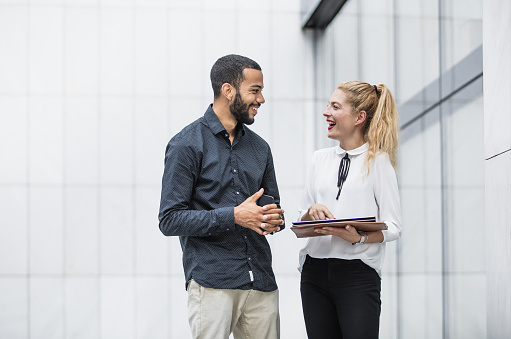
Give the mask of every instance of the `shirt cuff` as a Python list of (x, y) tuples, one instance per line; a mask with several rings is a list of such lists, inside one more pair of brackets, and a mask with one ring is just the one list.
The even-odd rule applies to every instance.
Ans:
[(387, 226), (387, 230), (382, 230), (383, 238), (384, 238), (382, 242), (382, 243), (387, 242), (394, 241), (400, 238), (400, 233), (396, 228), (396, 227), (392, 222), (386, 221), (385, 222)]
[(232, 231), (235, 229), (234, 218), (234, 207), (224, 207), (216, 209), (217, 218), (216, 216), (217, 224), (217, 225), (221, 231)]

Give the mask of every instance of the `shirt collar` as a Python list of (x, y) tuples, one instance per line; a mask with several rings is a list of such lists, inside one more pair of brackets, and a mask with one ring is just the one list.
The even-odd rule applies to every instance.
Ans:
[(339, 145), (335, 147), (337, 155), (338, 154), (343, 155), (346, 153), (351, 156), (362, 154), (368, 150), (368, 143), (364, 143), (363, 145), (355, 149), (346, 151), (347, 150), (342, 149)]
[[(210, 104), (204, 115), (205, 118), (210, 128), (215, 135), (226, 132), (225, 128), (220, 121), (215, 113), (212, 108), (212, 104)], [(237, 134), (240, 130), (242, 131), (242, 135), (245, 135), (245, 131), (244, 126), (242, 123), (238, 123), (237, 128), (236, 126)]]

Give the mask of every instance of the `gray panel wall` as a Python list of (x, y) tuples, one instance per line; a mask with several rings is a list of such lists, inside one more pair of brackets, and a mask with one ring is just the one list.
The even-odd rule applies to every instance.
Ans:
[(506, 0), (484, 0), (483, 34), (484, 72), (484, 90), (485, 96), (484, 107), (486, 171), (485, 175), (486, 213), (485, 232), (487, 236), (486, 260), (487, 264), (487, 338), (511, 338), (511, 178), (511, 21), (511, 3)]

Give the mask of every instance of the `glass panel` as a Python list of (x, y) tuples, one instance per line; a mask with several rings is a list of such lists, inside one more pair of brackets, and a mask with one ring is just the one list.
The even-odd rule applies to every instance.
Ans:
[(400, 329), (398, 338), (429, 339), (437, 339), (442, 338), (442, 277), (441, 273), (437, 273), (428, 275), (416, 274), (410, 274), (402, 276), (400, 280), (400, 295), (401, 301), (399, 305), (399, 325)]
[[(393, 25), (394, 19), (392, 15), (378, 14), (365, 15), (361, 17), (359, 29), (360, 39), (359, 44), (360, 80), (373, 84), (385, 83), (394, 93), (395, 83), (395, 74), (394, 69), (395, 65), (394, 58), (394, 44)], [(384, 1), (373, 0), (369, 2), (375, 5)]]
[(403, 124), (439, 101), (439, 50), (440, 46), (439, 37), (438, 4), (435, 2), (396, 0), (395, 30), (396, 44), (396, 74), (397, 80), (396, 101), (400, 107), (400, 114)]
[(441, 24), (440, 29), (441, 47), (441, 65), (442, 73), (447, 72), (449, 75), (442, 78), (442, 96), (447, 95), (475, 77), (478, 74), (482, 73), (482, 0), (443, 0), (441, 7)]
[(482, 77), (445, 102), (442, 106), (444, 141), (444, 207), (445, 219), (444, 232), (446, 249), (445, 258), (446, 268), (448, 272), (446, 288), (448, 306), (449, 338), (485, 337), (486, 332), (486, 317), (480, 315), (485, 313), (485, 232), (481, 230), (484, 225), (484, 157), (483, 122)]
[(402, 238), (401, 251), (401, 271), (406, 272), (420, 272), (424, 273), (441, 271), (442, 264), (441, 253), (441, 188), (440, 135), (439, 110), (434, 110), (410, 126), (402, 132), (398, 178), (399, 176), (402, 205), (404, 230)]
[(441, 199), (441, 169), (440, 118), (439, 109), (430, 112), (420, 119), (411, 124), (402, 131), (399, 158), (399, 171), (398, 175), (400, 186), (403, 220), (403, 233), (400, 243), (399, 264), (400, 268), (399, 323), (401, 338), (441, 338), (442, 328), (443, 301), (442, 294), (442, 228)]
[(484, 225), (484, 143), (482, 129), (483, 123), (482, 78), (475, 82), (443, 104), (445, 140), (444, 156), (446, 164), (446, 194), (449, 218), (447, 226), (448, 232), (448, 242), (450, 247), (449, 264), (449, 270), (457, 272), (485, 272), (484, 239), (486, 233), (480, 231), (481, 225)]

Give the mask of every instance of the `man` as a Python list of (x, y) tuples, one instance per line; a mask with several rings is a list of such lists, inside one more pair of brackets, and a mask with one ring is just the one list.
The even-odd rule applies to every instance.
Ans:
[[(278, 290), (271, 265), (271, 251), (265, 236), (285, 228), (270, 147), (262, 138), (245, 126), (252, 124), (260, 106), (265, 100), (262, 94), (263, 78), (260, 66), (254, 60), (238, 55), (227, 55), (217, 60), (213, 66), (210, 75), (215, 99), (202, 117), (186, 127), (169, 141), (166, 151), (159, 219), (159, 228), (165, 236), (180, 236), (188, 300), (189, 321), (193, 338), (228, 338), (232, 332), (235, 338), (279, 338)], [(260, 207), (257, 203), (263, 194), (272, 196), (275, 202)]]

